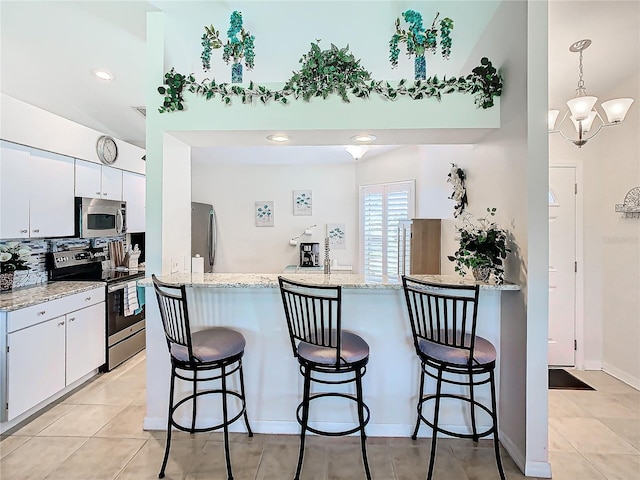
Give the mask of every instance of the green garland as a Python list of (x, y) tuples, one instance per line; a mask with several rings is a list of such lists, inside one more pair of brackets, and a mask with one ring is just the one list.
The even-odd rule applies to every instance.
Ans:
[(416, 100), (431, 98), (441, 100), (442, 95), (454, 93), (466, 93), (474, 95), (474, 101), (477, 106), (484, 109), (494, 106), (494, 97), (499, 97), (502, 92), (502, 78), (486, 57), (481, 59), (481, 64), (473, 69), (471, 74), (463, 77), (444, 77), (440, 79), (435, 75), (424, 80), (417, 80), (411, 83), (404, 79), (400, 80), (396, 86), (392, 86), (388, 81), (377, 81), (371, 78), (371, 74), (363, 68), (347, 48), (339, 49), (333, 45), (327, 50), (321, 50), (317, 44), (312, 43), (311, 50), (301, 58), (302, 68), (287, 81), (283, 89), (274, 91), (251, 82), (247, 88), (237, 84), (217, 83), (213, 80), (205, 80), (201, 83), (197, 82), (192, 74), (185, 76), (172, 69), (165, 74), (165, 83), (157, 89), (164, 98), (163, 104), (159, 109), (160, 113), (184, 110), (184, 90), (203, 97), (207, 100), (218, 97), (226, 105), (231, 104), (234, 96), (244, 104), (250, 104), (256, 101), (267, 104), (271, 101), (287, 104), (290, 97), (307, 101), (314, 97), (326, 98), (333, 93), (338, 94), (344, 102), (349, 102), (349, 94), (359, 98), (368, 98), (374, 93), (392, 101), (404, 96)]

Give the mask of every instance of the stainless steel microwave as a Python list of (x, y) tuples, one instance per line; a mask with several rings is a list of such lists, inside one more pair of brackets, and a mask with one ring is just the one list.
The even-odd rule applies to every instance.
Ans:
[(126, 202), (107, 200), (92, 198), (76, 197), (75, 204), (76, 236), (83, 238), (89, 238), (124, 235), (126, 232)]

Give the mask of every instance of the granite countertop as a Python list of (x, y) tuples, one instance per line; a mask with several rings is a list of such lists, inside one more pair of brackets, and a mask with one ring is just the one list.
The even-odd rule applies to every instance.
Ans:
[(104, 287), (105, 283), (98, 281), (57, 281), (17, 289), (0, 294), (0, 312), (9, 312), (74, 294), (90, 290), (99, 287)]
[[(380, 278), (367, 278), (363, 275), (357, 274), (287, 274), (211, 273), (197, 274), (186, 273), (182, 274), (175, 274), (158, 277), (160, 281), (171, 284), (195, 287), (228, 288), (278, 288), (278, 276), (314, 285), (340, 285), (346, 289), (402, 289), (401, 280), (384, 276)], [(475, 281), (470, 278), (464, 278), (457, 275), (416, 275), (412, 278), (439, 283), (443, 285), (476, 285)], [(485, 283), (480, 283), (481, 290), (520, 290), (521, 286), (511, 283), (500, 285)], [(145, 286), (152, 286), (152, 279), (148, 277), (138, 281), (138, 285)]]

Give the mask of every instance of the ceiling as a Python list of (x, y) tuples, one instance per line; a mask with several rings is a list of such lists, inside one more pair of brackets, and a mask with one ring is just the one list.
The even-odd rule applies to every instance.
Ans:
[[(117, 1), (4, 1), (0, 3), (1, 59), (0, 85), (2, 93), (141, 147), (145, 147), (145, 119), (134, 107), (144, 107), (146, 12), (176, 8), (177, 2)], [(601, 0), (566, 1), (552, 0), (550, 4), (549, 48), (550, 104), (560, 104), (573, 95), (577, 79), (577, 55), (568, 51), (569, 44), (582, 38), (592, 38), (593, 44), (584, 54), (584, 78), (589, 93), (598, 95), (613, 88), (619, 79), (630, 74), (628, 56), (638, 57), (638, 2)], [(111, 83), (99, 80), (90, 73), (97, 68), (104, 68), (115, 74)], [(408, 139), (388, 133), (379, 140), (388, 145), (407, 143)], [(297, 158), (301, 157), (300, 151), (294, 149), (289, 153)], [(187, 2), (193, 7), (198, 2)], [(430, 142), (429, 136), (421, 141)]]

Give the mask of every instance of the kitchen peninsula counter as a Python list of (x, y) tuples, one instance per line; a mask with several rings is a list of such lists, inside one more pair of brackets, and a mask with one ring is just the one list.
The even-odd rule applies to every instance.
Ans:
[[(198, 274), (184, 273), (158, 277), (159, 281), (178, 286), (220, 288), (278, 288), (278, 277), (281, 276), (285, 278), (315, 285), (339, 285), (346, 289), (389, 289), (402, 290), (401, 280), (384, 276), (380, 278), (369, 278), (359, 274), (347, 274), (341, 273), (327, 275), (313, 274), (286, 274), (210, 273)], [(447, 285), (475, 285), (476, 282), (472, 279), (455, 275), (413, 275), (412, 278)], [(481, 290), (520, 290), (520, 286), (512, 283), (507, 283), (500, 285), (479, 282)], [(147, 278), (137, 283), (143, 286), (152, 286), (152, 278)]]
[[(415, 353), (401, 281), (396, 278), (369, 279), (357, 274), (201, 274), (186, 273), (161, 276), (160, 280), (169, 284), (186, 286), (192, 330), (214, 326), (227, 326), (243, 333), (247, 342), (243, 361), (248, 414), (253, 430), (262, 433), (298, 434), (300, 428), (295, 415), (302, 391), (302, 377), (298, 371), (298, 363), (292, 354), (278, 283), (278, 276), (309, 283), (342, 286), (342, 328), (360, 334), (370, 346), (370, 360), (363, 381), (365, 400), (371, 411), (371, 419), (367, 427), (367, 435), (410, 437), (415, 425), (420, 363)], [(147, 430), (165, 430), (166, 423), (170, 362), (151, 277), (137, 282), (147, 288), (147, 408), (144, 425)], [(501, 358), (504, 352), (512, 352), (501, 348), (501, 326), (514, 320), (501, 317), (501, 297), (517, 294), (520, 286), (512, 284), (499, 285), (481, 284), (477, 332), (495, 345), (498, 352), (498, 373), (501, 362), (508, 366), (509, 358)], [(324, 430), (344, 430), (355, 421), (354, 411), (338, 399), (327, 399), (323, 408), (311, 410), (311, 420)], [(464, 409), (447, 405), (440, 417), (454, 431), (468, 431), (467, 422), (468, 413)], [(447, 285), (474, 284), (473, 280), (458, 276), (416, 275), (415, 277)], [(210, 405), (198, 406), (199, 414), (208, 412), (207, 424), (214, 423), (221, 408), (213, 398)], [(477, 388), (476, 397), (484, 403), (490, 401), (489, 389)], [(185, 395), (187, 386), (177, 383), (177, 396)], [(514, 345), (526, 345), (524, 339), (508, 339)], [(490, 420), (479, 414), (479, 424), (485, 426)], [(241, 432), (244, 427), (241, 421), (231, 426)], [(422, 427), (419, 435), (430, 435), (430, 429)], [(186, 422), (189, 414), (187, 407), (184, 414)], [(451, 392), (462, 392), (452, 387)]]

